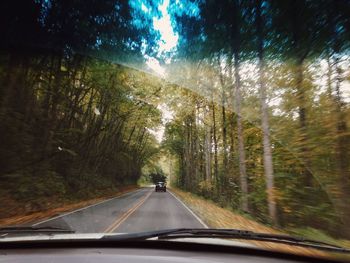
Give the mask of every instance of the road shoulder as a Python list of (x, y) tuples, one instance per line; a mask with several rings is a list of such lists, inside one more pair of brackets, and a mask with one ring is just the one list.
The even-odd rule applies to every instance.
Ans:
[(62, 204), (61, 206), (50, 209), (44, 211), (29, 213), (31, 214), (18, 215), (11, 217), (0, 219), (0, 225), (3, 226), (18, 225), (22, 224), (35, 225), (43, 222), (47, 220), (51, 220), (57, 217), (61, 216), (78, 211), (110, 200), (114, 198), (117, 198), (128, 193), (129, 193), (137, 190), (141, 188), (137, 186), (128, 186), (120, 189), (117, 193), (110, 195), (105, 196), (72, 203), (66, 204)]
[[(261, 233), (282, 234), (287, 234), (245, 217), (228, 209), (223, 208), (215, 204), (214, 202), (176, 188), (171, 188), (171, 191), (195, 214), (203, 221), (204, 221), (209, 228), (224, 228), (248, 230)], [(316, 256), (325, 256), (325, 253), (316, 250), (299, 247), (294, 247), (282, 244), (261, 242), (257, 241), (240, 241), (252, 244), (258, 247), (287, 252), (301, 255)]]
[(171, 193), (173, 192), (169, 189), (168, 188), (168, 192), (178, 201), (195, 217), (203, 226), (205, 228), (209, 228), (207, 224), (197, 215), (182, 201), (179, 197), (177, 197), (175, 193)]

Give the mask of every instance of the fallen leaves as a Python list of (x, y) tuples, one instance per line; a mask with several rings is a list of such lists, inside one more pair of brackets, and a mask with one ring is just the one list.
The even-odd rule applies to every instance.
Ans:
[[(194, 195), (188, 192), (185, 192), (175, 188), (171, 188), (171, 191), (177, 195), (185, 204), (209, 226), (213, 228), (229, 228), (247, 230), (263, 233), (280, 234), (286, 234), (279, 230), (269, 227), (226, 209), (220, 207), (213, 202)], [(244, 241), (265, 249), (271, 249), (277, 251), (283, 251), (289, 253), (318, 257), (327, 257), (329, 254), (317, 250), (274, 243), (269, 242), (251, 241)]]
[(139, 187), (136, 186), (127, 186), (120, 188), (118, 192), (100, 197), (73, 203), (66, 204), (62, 204), (61, 206), (43, 211), (26, 214), (19, 215), (6, 218), (0, 219), (0, 226), (5, 226), (25, 224), (30, 224), (59, 215), (60, 214), (81, 208), (87, 206), (106, 200), (110, 198), (116, 197), (128, 192), (135, 190)]

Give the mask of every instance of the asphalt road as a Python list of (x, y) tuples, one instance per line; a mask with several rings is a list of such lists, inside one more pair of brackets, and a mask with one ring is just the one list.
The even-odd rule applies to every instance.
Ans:
[(77, 210), (34, 224), (34, 226), (51, 226), (69, 228), (79, 233), (94, 233), (98, 232), (113, 233), (127, 233), (147, 231), (174, 228), (204, 228), (205, 226), (186, 206), (169, 192), (155, 192), (153, 187), (146, 187), (100, 203)]

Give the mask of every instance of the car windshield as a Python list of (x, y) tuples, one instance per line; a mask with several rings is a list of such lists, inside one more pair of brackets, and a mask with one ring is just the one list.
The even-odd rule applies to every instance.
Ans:
[[(104, 0), (65, 1), (61, 0), (3, 0), (0, 5), (0, 227), (11, 226), (51, 227), (68, 229), (77, 233), (130, 233), (177, 228), (241, 229), (262, 233), (290, 235), (331, 243), (343, 247), (350, 247), (350, 1), (344, 0), (180, 0)], [(324, 252), (277, 244), (247, 241), (261, 247), (291, 252), (320, 255)], [(34, 230), (25, 236), (36, 235)]]

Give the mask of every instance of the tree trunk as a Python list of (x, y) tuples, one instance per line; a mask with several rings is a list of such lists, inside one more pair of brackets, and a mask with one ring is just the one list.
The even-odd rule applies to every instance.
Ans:
[(239, 160), (240, 182), (241, 190), (242, 194), (241, 201), (241, 207), (244, 212), (249, 212), (248, 195), (248, 180), (246, 170), (246, 163), (245, 150), (243, 134), (243, 129), (241, 113), (241, 85), (239, 71), (239, 56), (238, 52), (235, 52), (234, 57), (234, 63), (235, 85), (235, 106), (237, 118), (237, 130), (238, 148)]
[[(292, 33), (293, 43), (292, 45), (293, 51), (296, 55), (294, 67), (295, 68), (294, 75), (296, 98), (298, 110), (299, 120), (300, 138), (299, 140), (301, 144), (300, 147), (300, 159), (303, 160), (302, 182), (303, 186), (308, 188), (312, 187), (312, 177), (311, 168), (310, 153), (308, 145), (308, 137), (307, 133), (308, 129), (307, 111), (306, 104), (306, 91), (303, 85), (304, 79), (304, 62), (308, 55), (310, 51), (311, 47), (303, 44), (303, 33), (301, 30), (303, 21), (300, 20), (300, 11), (303, 7), (299, 5), (303, 2), (297, 1), (292, 6)], [(307, 189), (305, 192), (307, 197), (308, 191)], [(308, 196), (307, 199), (313, 198)]]
[[(211, 182), (211, 129), (209, 124), (206, 124), (205, 133), (205, 173), (205, 177), (208, 182)], [(204, 115), (208, 115), (207, 108), (205, 108), (206, 114)]]
[(263, 44), (264, 40), (263, 29), (263, 21), (261, 13), (261, 0), (256, 0), (256, 23), (258, 39), (258, 47), (259, 69), (259, 81), (260, 91), (261, 113), (261, 123), (263, 134), (263, 151), (264, 169), (266, 180), (266, 189), (268, 201), (268, 205), (269, 215), (273, 223), (277, 225), (276, 203), (274, 191), (274, 180), (273, 165), (270, 138), (269, 120), (268, 113), (268, 106), (266, 100), (266, 96), (265, 69), (264, 53)]
[(185, 170), (186, 168), (185, 175), (185, 186), (186, 190), (191, 190), (190, 187), (190, 183), (191, 161), (190, 154), (191, 144), (189, 120), (188, 119), (184, 122), (186, 122), (185, 127), (186, 132), (185, 149), (185, 155), (186, 165)]
[(231, 37), (234, 62), (234, 68), (235, 90), (234, 102), (237, 119), (237, 135), (238, 145), (239, 165), (240, 177), (241, 199), (241, 209), (244, 211), (249, 213), (248, 192), (248, 179), (246, 171), (246, 162), (244, 141), (243, 134), (243, 129), (241, 113), (241, 91), (240, 68), (240, 53), (241, 45), (240, 24), (241, 20), (240, 13), (239, 1), (232, 1), (232, 26)]
[(218, 146), (217, 142), (216, 125), (215, 107), (215, 105), (212, 101), (212, 115), (213, 127), (212, 125), (213, 133), (214, 153), (214, 177), (216, 181), (216, 187), (218, 187), (220, 191), (220, 181), (218, 175)]
[(221, 187), (225, 186), (224, 185), (224, 181), (226, 177), (227, 167), (228, 163), (227, 152), (227, 133), (226, 112), (226, 108), (225, 110), (226, 105), (226, 101), (225, 84), (224, 77), (222, 72), (221, 63), (221, 58), (219, 55), (218, 65), (220, 68), (220, 74), (221, 94), (221, 104), (222, 102), (221, 108), (222, 128), (222, 133), (223, 161), (223, 167)]
[[(348, 129), (346, 121), (346, 113), (344, 112), (343, 105), (340, 88), (342, 81), (342, 70), (339, 64), (340, 57), (337, 43), (335, 43), (335, 60), (334, 64), (336, 73), (335, 93), (334, 98), (335, 104), (336, 128), (336, 132), (337, 134), (336, 139), (336, 158), (337, 172), (338, 176), (337, 181), (339, 192), (337, 203), (338, 208), (340, 215), (343, 224), (341, 228), (341, 234), (345, 237), (350, 238), (350, 228), (349, 224), (350, 220), (350, 211), (348, 203), (348, 200), (350, 200), (350, 187), (349, 152), (350, 137), (348, 134)], [(338, 41), (337, 37), (335, 40)]]

